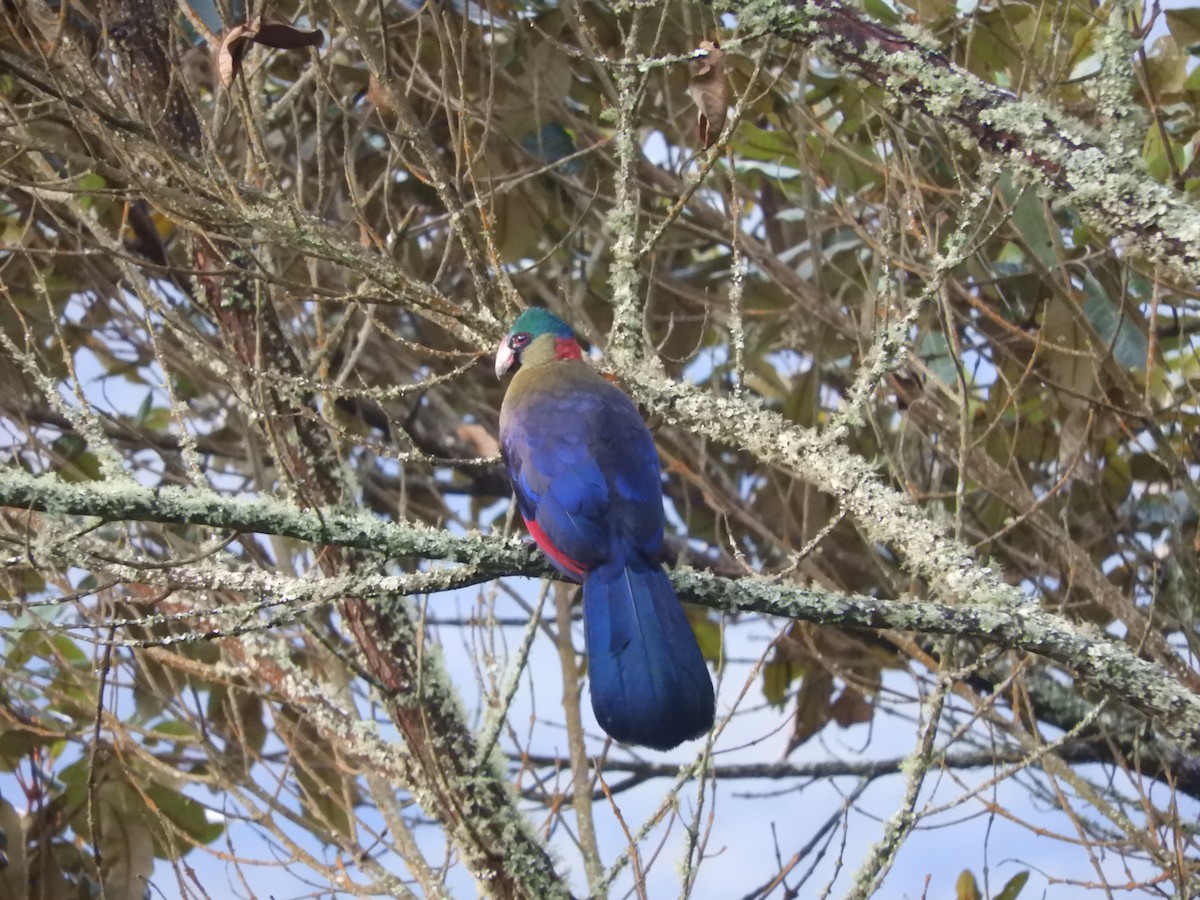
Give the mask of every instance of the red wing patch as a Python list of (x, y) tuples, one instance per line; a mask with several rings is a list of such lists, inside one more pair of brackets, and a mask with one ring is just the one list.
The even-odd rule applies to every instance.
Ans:
[(562, 553), (550, 540), (542, 528), (534, 521), (525, 519), (528, 530), (541, 550), (548, 556), (563, 570), (580, 577), (585, 574), (587, 570), (584, 566)]

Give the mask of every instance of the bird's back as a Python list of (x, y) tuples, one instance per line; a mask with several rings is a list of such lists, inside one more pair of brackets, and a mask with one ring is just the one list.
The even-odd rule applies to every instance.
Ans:
[(558, 360), (517, 372), (503, 401), (500, 427), (502, 449), (511, 472), (521, 511), (526, 520), (536, 524), (561, 551), (589, 568), (621, 552), (633, 552), (649, 560), (656, 559), (662, 542), (663, 518), (659, 458), (643, 419), (631, 400), (582, 360)]

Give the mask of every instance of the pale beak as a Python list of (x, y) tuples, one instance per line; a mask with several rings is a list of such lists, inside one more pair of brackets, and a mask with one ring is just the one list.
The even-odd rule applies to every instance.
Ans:
[(508, 344), (508, 340), (504, 340), (501, 344), (497, 352), (495, 364), (495, 372), (498, 379), (503, 377), (513, 366), (516, 361), (516, 354)]

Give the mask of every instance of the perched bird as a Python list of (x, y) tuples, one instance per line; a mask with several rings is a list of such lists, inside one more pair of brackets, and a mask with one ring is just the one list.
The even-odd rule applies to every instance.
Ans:
[(713, 725), (715, 704), (711, 679), (686, 615), (659, 560), (664, 528), (659, 458), (652, 438), (633, 402), (587, 363), (569, 325), (544, 309), (529, 308), (518, 317), (496, 354), (496, 377), (517, 369), (506, 393), (500, 416), (501, 447), (522, 515), (533, 538), (560, 573), (581, 584), (593, 711), (601, 727), (617, 741), (664, 750), (704, 734)]

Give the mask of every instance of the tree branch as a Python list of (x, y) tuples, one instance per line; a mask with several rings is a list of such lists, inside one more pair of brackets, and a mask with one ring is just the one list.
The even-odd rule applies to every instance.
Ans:
[(999, 159), (1030, 181), (1045, 186), (1057, 197), (1077, 209), (1087, 222), (1136, 249), (1139, 254), (1172, 270), (1186, 283), (1200, 282), (1200, 210), (1179, 193), (1154, 181), (1145, 171), (1135, 147), (1112, 149), (1104, 136), (1051, 105), (1034, 100), (1022, 100), (952, 63), (945, 55), (922, 42), (883, 27), (836, 0), (722, 0), (716, 7), (739, 15), (742, 24), (810, 47), (912, 108), (941, 122), (988, 156)]
[[(1022, 598), (1016, 603), (995, 603), (995, 591), (1017, 593), (979, 566), (979, 584), (965, 594), (971, 603), (947, 603), (910, 598), (895, 600), (813, 591), (781, 585), (767, 577), (746, 577), (734, 580), (692, 570), (673, 572), (674, 583), (690, 600), (716, 609), (751, 611), (833, 625), (972, 637), (1037, 654), (1073, 670), (1084, 683), (1147, 715), (1161, 734), (1179, 742), (1186, 751), (1200, 750), (1200, 698), (1152, 663), (1136, 657), (1128, 648), (1085, 626), (1071, 623)], [(35, 476), (11, 469), (0, 475), (0, 505), (59, 515), (98, 517), (107, 521), (142, 520), (275, 534), (318, 543), (374, 551), (389, 557), (415, 556), (463, 563), (461, 586), (507, 575), (549, 576), (549, 566), (518, 541), (478, 535), (457, 536), (413, 523), (387, 523), (368, 515), (299, 509), (273, 499), (251, 500), (223, 497), (210, 492), (169, 488), (153, 490), (134, 485), (68, 484), (51, 475)], [(368, 579), (356, 583), (366, 596), (373, 595)], [(289, 598), (297, 596), (296, 582), (288, 580)]]

